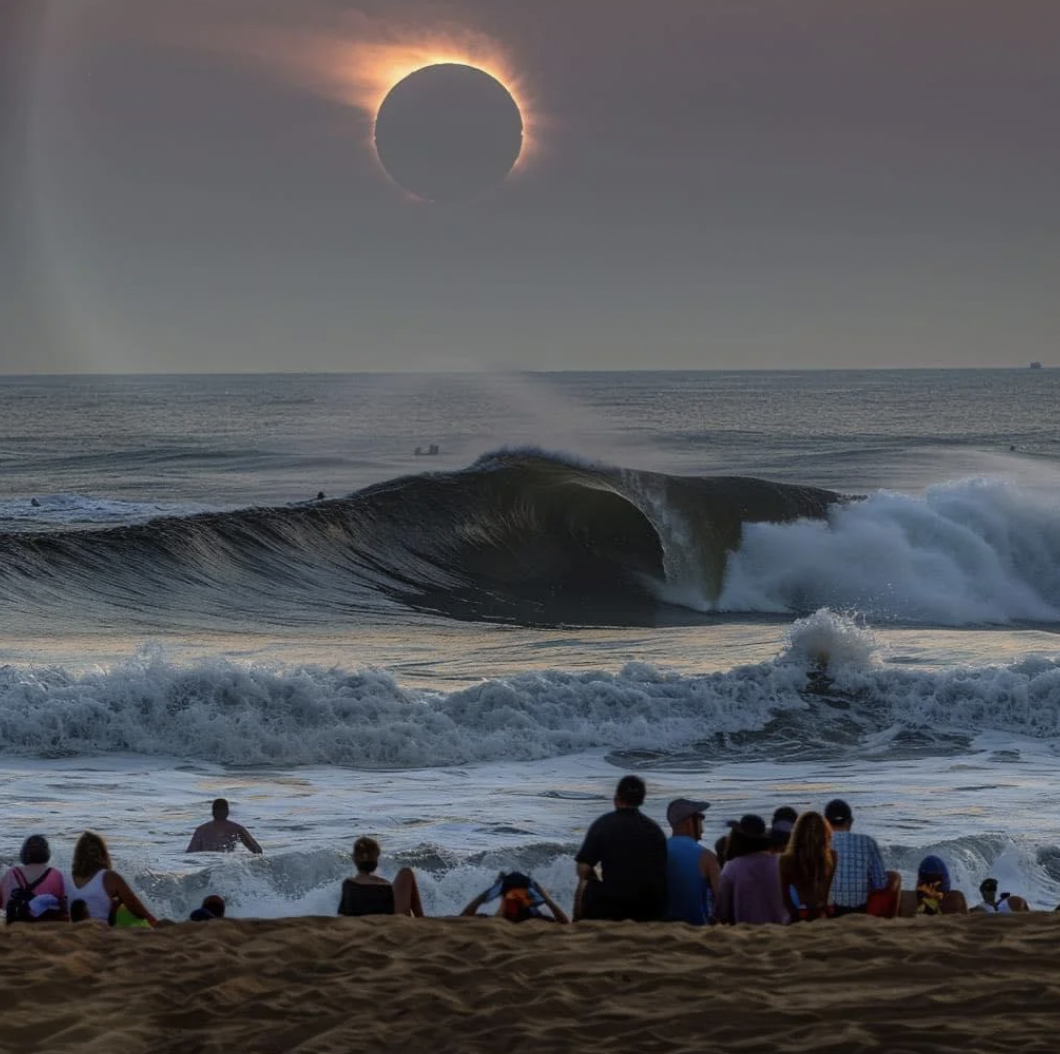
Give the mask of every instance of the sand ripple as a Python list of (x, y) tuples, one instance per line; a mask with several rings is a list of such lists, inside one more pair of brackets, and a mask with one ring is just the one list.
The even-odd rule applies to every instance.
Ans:
[(0, 1051), (93, 1054), (251, 1054), (505, 1051), (628, 1054), (660, 1051), (821, 1052), (1051, 1052), (1057, 1049), (1060, 1018), (1060, 916), (1030, 915), (899, 922), (853, 919), (787, 929), (743, 928), (697, 932), (682, 926), (582, 925), (574, 927), (512, 926), (495, 920), (309, 919), (192, 924), (147, 931), (106, 931), (89, 926), (0, 928)]

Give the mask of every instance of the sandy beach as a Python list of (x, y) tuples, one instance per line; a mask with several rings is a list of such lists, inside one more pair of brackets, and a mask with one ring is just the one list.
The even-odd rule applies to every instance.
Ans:
[(750, 1052), (857, 1051), (1053, 1051), (1060, 1022), (1060, 917), (1041, 915), (899, 922), (853, 919), (812, 926), (715, 929), (702, 933), (674, 925), (513, 926), (494, 920), (312, 919), (224, 922), (119, 932), (90, 927), (14, 927), (0, 931), (0, 1052), (132, 1054), (194, 1052), (344, 1054), (350, 1051), (632, 1052), (713, 1050)]

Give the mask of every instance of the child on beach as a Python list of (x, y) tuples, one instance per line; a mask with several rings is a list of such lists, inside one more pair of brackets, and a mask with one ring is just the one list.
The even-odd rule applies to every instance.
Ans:
[[(519, 872), (502, 873), (491, 886), (471, 900), (460, 913), (462, 917), (477, 916), (480, 907), (499, 898), (500, 902), (496, 915), (513, 922), (536, 920), (549, 921), (566, 924), (571, 920), (552, 898), (546, 889), (530, 877)], [(544, 914), (542, 908), (547, 908), (551, 914)]]
[(917, 915), (931, 916), (946, 914), (965, 914), (969, 910), (963, 892), (952, 888), (948, 866), (939, 856), (932, 854), (925, 857), (918, 866), (917, 883), (915, 893), (902, 895), (902, 916)]

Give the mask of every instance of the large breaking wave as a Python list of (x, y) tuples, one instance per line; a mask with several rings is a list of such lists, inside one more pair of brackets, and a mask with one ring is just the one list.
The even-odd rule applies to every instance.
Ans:
[(163, 518), (104, 530), (74, 530), (0, 536), (0, 610), (21, 618), (82, 615), (96, 624), (144, 628), (226, 628), (244, 621), (289, 626), (314, 625), (360, 611), (419, 610), (460, 618), (507, 620), (530, 624), (651, 622), (666, 599), (679, 601), (682, 590), (702, 604), (718, 597), (729, 552), (738, 547), (745, 524), (824, 516), (840, 494), (740, 477), (694, 478), (630, 471), (522, 450), (492, 454), (463, 471), (408, 476), (377, 485), (345, 498), (291, 506)]
[(880, 492), (853, 501), (833, 491), (740, 477), (681, 477), (581, 462), (573, 458), (524, 449), (487, 455), (465, 470), (400, 477), (342, 498), (290, 506), (171, 516), (114, 527), (0, 534), (0, 618), (35, 631), (58, 624), (144, 633), (281, 627), (290, 630), (349, 624), (361, 618), (408, 620), (427, 615), (534, 625), (648, 625), (679, 622), (718, 612), (804, 614), (823, 606), (859, 611), (872, 619), (954, 625), (1060, 620), (1060, 505), (1005, 484), (973, 481), (936, 486), (920, 497)]

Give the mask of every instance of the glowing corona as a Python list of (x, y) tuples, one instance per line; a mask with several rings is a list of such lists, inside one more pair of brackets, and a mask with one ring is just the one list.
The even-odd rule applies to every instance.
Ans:
[(485, 60), (473, 52), (435, 48), (412, 49), (405, 47), (394, 46), (381, 49), (375, 63), (357, 70), (357, 79), (370, 74), (371, 88), (364, 82), (364, 91), (358, 100), (358, 105), (371, 116), (370, 139), (374, 139), (375, 125), (379, 110), (388, 93), (398, 84), (414, 73), (432, 66), (450, 64), (468, 66), (482, 71), (500, 83), (511, 96), (520, 112), (523, 124), (523, 148), (513, 169), (513, 174), (525, 167), (536, 146), (534, 112), (525, 86), (505, 62), (497, 57)]
[(273, 24), (232, 25), (227, 32), (220, 26), (213, 26), (207, 38), (195, 40), (200, 46), (235, 54), (276, 77), (320, 97), (346, 106), (360, 113), (359, 128), (374, 156), (377, 113), (390, 90), (406, 78), (424, 67), (451, 64), (473, 67), (492, 77), (508, 92), (519, 111), (522, 124), (522, 147), (510, 176), (517, 176), (540, 153), (542, 120), (525, 78), (519, 74), (503, 48), (486, 34), (453, 25), (438, 26), (428, 31), (355, 12), (349, 12), (311, 27)]

